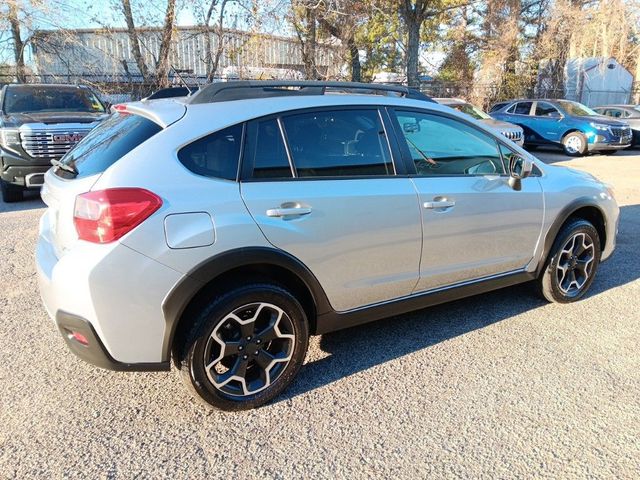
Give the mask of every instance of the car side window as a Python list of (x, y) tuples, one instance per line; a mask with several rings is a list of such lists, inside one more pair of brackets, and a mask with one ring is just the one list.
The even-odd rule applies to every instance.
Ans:
[(493, 137), (465, 123), (446, 117), (421, 112), (403, 111), (396, 111), (396, 116), (418, 174), (422, 176), (444, 176), (500, 174), (505, 173), (497, 142)]
[(269, 119), (250, 123), (247, 130), (247, 143), (246, 156), (243, 161), (248, 162), (252, 165), (252, 172), (249, 177), (256, 179), (292, 178), (293, 174), (285, 147), (280, 128), (276, 119)]
[(515, 106), (515, 107), (512, 113), (513, 113), (521, 115), (529, 115), (532, 106), (532, 102), (518, 102)]
[(552, 117), (559, 117), (560, 115), (559, 111), (552, 105), (546, 102), (537, 102), (535, 110), (535, 116)]
[(236, 180), (242, 139), (243, 124), (237, 124), (203, 137), (180, 149), (178, 153), (178, 159), (186, 168), (199, 175), (230, 180)]
[(388, 143), (378, 109), (351, 109), (347, 110), (321, 111), (289, 115), (281, 118), (285, 130), (291, 156), (298, 177), (386, 176), (395, 174)]

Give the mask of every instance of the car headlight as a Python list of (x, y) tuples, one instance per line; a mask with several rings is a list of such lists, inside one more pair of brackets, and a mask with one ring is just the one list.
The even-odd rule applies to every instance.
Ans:
[(15, 150), (16, 147), (20, 145), (20, 137), (18, 129), (8, 129), (2, 128), (0, 131), (0, 146), (6, 149), (11, 150)]
[(590, 125), (597, 130), (603, 131), (607, 131), (609, 129), (609, 125), (597, 123), (595, 122), (591, 122)]

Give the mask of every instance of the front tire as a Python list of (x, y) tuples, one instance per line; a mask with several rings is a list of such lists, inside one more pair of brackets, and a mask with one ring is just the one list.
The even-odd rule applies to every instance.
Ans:
[(300, 369), (307, 351), (309, 334), (308, 323), (304, 310), (295, 297), (287, 290), (277, 285), (256, 283), (234, 289), (215, 299), (201, 310), (184, 342), (180, 356), (180, 369), (184, 384), (196, 395), (209, 404), (221, 410), (239, 410), (255, 408), (268, 402), (278, 395), (289, 385)]
[(3, 180), (0, 180), (0, 188), (2, 196), (2, 200), (6, 203), (11, 203), (18, 202), (23, 200), (23, 190), (21, 187), (13, 185), (8, 183)]
[(562, 228), (555, 241), (545, 265), (544, 269), (537, 281), (538, 289), (541, 295), (550, 302), (565, 303), (575, 302), (585, 295), (592, 283), (599, 265), (601, 254), (600, 239), (597, 231), (591, 223), (582, 219), (572, 219)]
[(587, 151), (588, 146), (586, 137), (580, 132), (571, 132), (563, 137), (562, 142), (563, 149), (566, 155), (576, 157), (585, 155)]

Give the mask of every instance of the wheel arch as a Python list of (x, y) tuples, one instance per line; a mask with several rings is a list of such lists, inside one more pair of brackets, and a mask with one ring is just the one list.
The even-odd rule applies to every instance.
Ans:
[(582, 134), (586, 139), (586, 134), (580, 129), (576, 127), (571, 127), (562, 133), (561, 138), (561, 143), (568, 134), (576, 132)]
[(543, 253), (536, 272), (536, 276), (540, 274), (545, 265), (554, 243), (563, 226), (567, 224), (571, 219), (578, 218), (586, 220), (590, 222), (598, 232), (600, 242), (601, 250), (604, 250), (607, 241), (606, 232), (606, 216), (602, 209), (589, 198), (582, 198), (574, 201), (562, 209), (549, 229), (545, 237), (544, 248)]
[(232, 250), (210, 258), (193, 268), (168, 294), (163, 302), (162, 307), (166, 324), (162, 350), (163, 361), (171, 360), (172, 354), (176, 358), (174, 349), (179, 343), (195, 312), (211, 299), (221, 287), (227, 288), (244, 284), (248, 278), (276, 283), (290, 290), (300, 302), (308, 318), (310, 334), (317, 330), (316, 316), (333, 310), (325, 293), (315, 276), (300, 260), (283, 251), (266, 247), (253, 247)]

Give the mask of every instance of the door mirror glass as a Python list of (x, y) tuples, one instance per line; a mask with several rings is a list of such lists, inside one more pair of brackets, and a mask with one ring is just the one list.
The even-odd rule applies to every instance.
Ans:
[(509, 175), (510, 173), (509, 185), (515, 190), (521, 190), (521, 180), (528, 177), (531, 173), (533, 166), (531, 161), (517, 154), (513, 154), (509, 161)]

